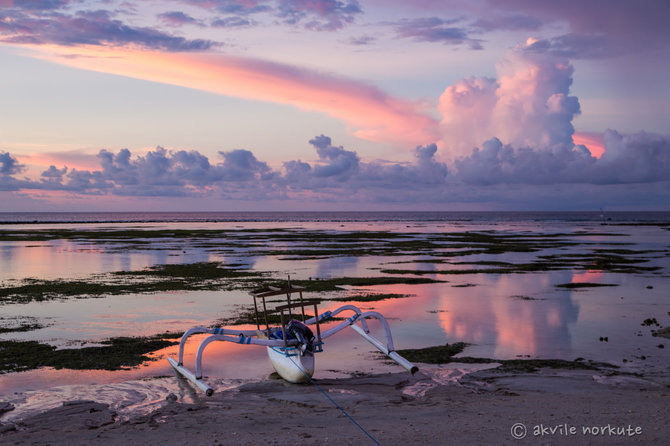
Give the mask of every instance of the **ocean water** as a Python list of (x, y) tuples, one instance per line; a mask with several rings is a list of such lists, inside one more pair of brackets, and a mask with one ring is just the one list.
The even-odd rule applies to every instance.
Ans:
[[(410, 297), (355, 304), (366, 310), (376, 310), (388, 318), (397, 349), (426, 347), (462, 341), (470, 344), (464, 355), (492, 358), (555, 358), (571, 360), (579, 357), (612, 363), (627, 371), (640, 372), (653, 379), (666, 380), (670, 361), (665, 338), (652, 337), (652, 327), (642, 323), (654, 317), (661, 326), (670, 326), (670, 213), (666, 212), (512, 212), (162, 213), (0, 213), (0, 230), (29, 232), (68, 229), (99, 232), (131, 229), (139, 231), (136, 239), (121, 243), (83, 237), (25, 241), (19, 238), (0, 241), (0, 287), (11, 286), (27, 279), (83, 280), (115, 271), (133, 271), (160, 264), (208, 262), (237, 265), (281, 279), (289, 275), (295, 279), (381, 276), (388, 269), (421, 271), (420, 276), (442, 281), (429, 284), (350, 287), (342, 291), (306, 297), (344, 297), (364, 293), (402, 294)], [(44, 327), (33, 331), (0, 333), (0, 340), (34, 340), (68, 348), (97, 343), (110, 337), (150, 335), (169, 331), (180, 332), (197, 325), (209, 325), (252, 305), (246, 290), (229, 291), (187, 291), (120, 295), (26, 303), (0, 303), (0, 321), (38, 321)], [(155, 352), (156, 359), (136, 368), (118, 372), (41, 369), (0, 375), (0, 401), (14, 401), (18, 410), (3, 416), (2, 421), (73, 397), (123, 402), (124, 411), (144, 411), (160, 403), (170, 391), (188, 399), (192, 388), (173, 377), (165, 356), (176, 355), (176, 346)], [(561, 246), (544, 245), (533, 251), (503, 249), (484, 253), (460, 254), (464, 248), (440, 248), (440, 252), (411, 252), (301, 256), (280, 254), (284, 249), (320, 249), (322, 242), (284, 240), (272, 236), (278, 228), (291, 234), (354, 234), (364, 230), (421, 243), (448, 234), (472, 233), (562, 239)], [(207, 348), (204, 365), (206, 375), (216, 388), (228, 388), (244, 380), (266, 379), (272, 369), (263, 348), (215, 342)], [(400, 368), (378, 360), (370, 345), (351, 329), (329, 338), (324, 353), (317, 355), (316, 378), (347, 376), (353, 373), (400, 372)], [(548, 258), (569, 259), (605, 251), (648, 269), (618, 272), (595, 264), (527, 272), (497, 273), (488, 268), (491, 263), (524, 264)], [(206, 240), (188, 238), (142, 239), (140, 231), (216, 229), (226, 232), (221, 238)], [(603, 284), (611, 286), (580, 288), (557, 287), (569, 283)], [(324, 301), (319, 311), (333, 310), (345, 302)], [(197, 341), (189, 345), (185, 363), (192, 364)], [(248, 229), (254, 229), (253, 244), (246, 238)], [(443, 263), (431, 262), (438, 253)], [(443, 275), (443, 270), (463, 272)]]
[(549, 212), (500, 212), (496, 211), (478, 212), (444, 212), (432, 211), (418, 212), (414, 211), (402, 212), (47, 212), (43, 213), (35, 212), (20, 213), (0, 212), (0, 224), (89, 223), (122, 223), (187, 222), (373, 222), (396, 221), (425, 222), (470, 222), (474, 223), (509, 222), (544, 222), (551, 221), (574, 222), (645, 222), (670, 221), (670, 212), (656, 211), (638, 211), (632, 212), (606, 211)]

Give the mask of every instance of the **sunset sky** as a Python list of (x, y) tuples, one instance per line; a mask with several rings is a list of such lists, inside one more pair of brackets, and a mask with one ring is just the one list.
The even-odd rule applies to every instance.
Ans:
[(452, 0), (163, 0), (0, 0), (0, 212), (33, 211), (86, 211), (399, 210), (670, 210), (670, 3), (665, 0)]

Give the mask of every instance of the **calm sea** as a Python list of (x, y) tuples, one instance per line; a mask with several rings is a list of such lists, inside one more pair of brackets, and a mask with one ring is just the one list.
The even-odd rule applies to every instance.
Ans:
[(371, 222), (377, 221), (440, 222), (575, 222), (613, 222), (623, 223), (670, 222), (670, 212), (665, 211), (609, 212), (593, 211), (595, 212), (76, 212), (14, 213), (4, 212), (0, 213), (0, 224), (80, 223), (201, 222)]

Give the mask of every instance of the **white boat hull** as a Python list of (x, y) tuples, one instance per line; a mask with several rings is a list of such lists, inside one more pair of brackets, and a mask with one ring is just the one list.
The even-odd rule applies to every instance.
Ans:
[(308, 377), (312, 378), (315, 368), (314, 354), (306, 354), (301, 356), (299, 350), (291, 347), (287, 348), (267, 347), (268, 355), (273, 366), (277, 373), (285, 380), (291, 383), (300, 383), (308, 381)]

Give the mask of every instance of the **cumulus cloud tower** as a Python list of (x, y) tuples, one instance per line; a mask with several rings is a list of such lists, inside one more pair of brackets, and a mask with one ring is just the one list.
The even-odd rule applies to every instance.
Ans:
[(441, 124), (442, 144), (452, 159), (468, 155), (485, 141), (496, 138), (505, 143), (517, 147), (529, 147), (537, 149), (552, 149), (557, 146), (572, 145), (573, 126), (571, 121), (580, 111), (578, 98), (568, 95), (574, 69), (566, 60), (552, 56), (525, 52), (523, 48), (512, 53), (497, 65), (498, 79), (469, 77), (449, 86), (440, 97), (439, 110), (442, 116)]

